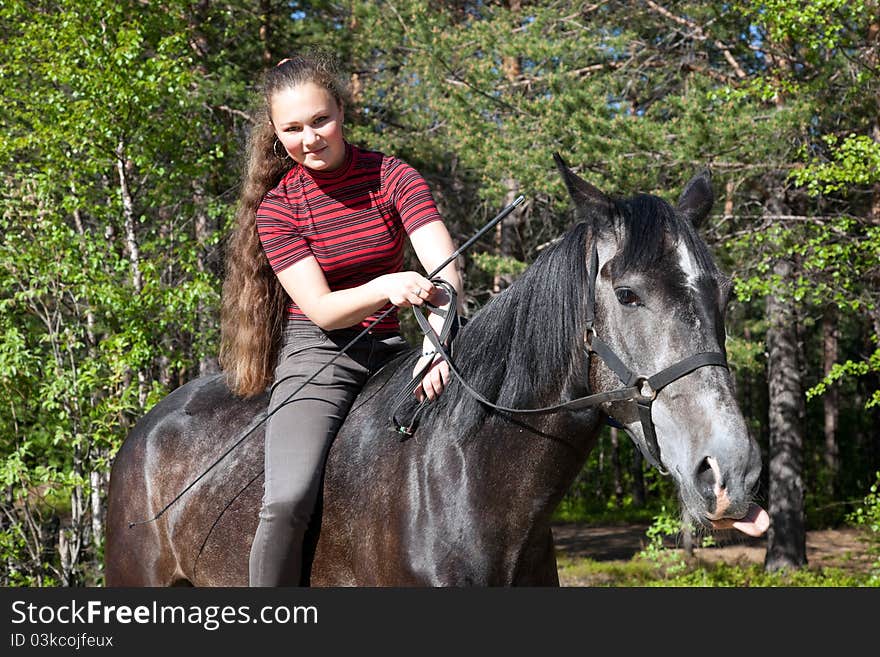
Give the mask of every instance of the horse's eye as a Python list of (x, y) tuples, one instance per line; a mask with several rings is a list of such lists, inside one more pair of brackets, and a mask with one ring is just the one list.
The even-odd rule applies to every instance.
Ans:
[(621, 287), (615, 289), (615, 293), (618, 300), (622, 305), (629, 306), (637, 306), (642, 305), (641, 298), (630, 289), (631, 288)]

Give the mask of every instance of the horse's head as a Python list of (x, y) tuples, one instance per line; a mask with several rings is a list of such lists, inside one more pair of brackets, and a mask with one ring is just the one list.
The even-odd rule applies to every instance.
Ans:
[(643, 195), (614, 200), (573, 173), (557, 155), (557, 163), (579, 213), (591, 231), (587, 254), (594, 293), (592, 327), (587, 337), (594, 348), (590, 379), (594, 392), (630, 386), (640, 390), (639, 401), (612, 402), (605, 409), (622, 426), (647, 457), (675, 477), (682, 503), (692, 517), (707, 527), (735, 527), (754, 536), (763, 533), (770, 522), (765, 511), (752, 502), (761, 469), (760, 450), (748, 431), (734, 394), (732, 377), (726, 366), (724, 312), (731, 282), (720, 273), (696, 230), (712, 208), (713, 196), (708, 172), (700, 173), (689, 182), (674, 208), (657, 196)]

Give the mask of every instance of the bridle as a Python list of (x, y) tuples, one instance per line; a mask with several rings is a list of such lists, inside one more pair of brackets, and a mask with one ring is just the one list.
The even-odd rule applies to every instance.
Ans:
[(669, 384), (700, 368), (707, 366), (718, 366), (728, 369), (726, 357), (722, 352), (700, 352), (687, 357), (650, 376), (639, 374), (628, 368), (611, 348), (596, 333), (594, 325), (595, 319), (595, 302), (596, 282), (598, 274), (598, 249), (594, 238), (590, 257), (587, 314), (587, 325), (585, 339), (587, 354), (587, 380), (589, 380), (589, 352), (595, 353), (618, 377), (625, 388), (634, 388), (639, 392), (630, 399), (636, 403), (644, 436), (644, 446), (633, 439), (646, 459), (663, 474), (669, 474), (662, 466), (661, 454), (652, 417), (652, 406), (659, 392)]
[[(531, 409), (506, 407), (489, 401), (464, 380), (444, 343), (450, 334), (454, 335), (457, 319), (455, 290), (449, 283), (440, 279), (431, 279), (436, 285), (442, 287), (450, 297), (449, 310), (445, 312), (444, 324), (438, 337), (423, 314), (416, 311), (415, 316), (422, 330), (449, 365), (449, 369), (468, 394), (491, 409), (508, 414), (546, 414), (563, 411), (575, 411), (611, 402), (633, 401), (637, 407), (645, 441), (641, 444), (628, 432), (646, 460), (662, 474), (668, 474), (662, 463), (661, 453), (651, 413), (653, 403), (664, 387), (698, 369), (707, 366), (728, 367), (725, 355), (720, 352), (700, 352), (687, 357), (650, 376), (637, 373), (628, 368), (608, 344), (597, 335), (595, 328), (596, 285), (598, 274), (598, 251), (596, 239), (591, 239), (592, 244), (588, 273), (588, 283), (584, 345), (587, 387), (589, 388), (590, 356), (594, 354), (610, 368), (620, 379), (622, 386), (613, 390), (588, 395), (551, 406)], [(396, 416), (397, 408), (403, 400), (410, 397), (431, 365), (430, 361), (398, 396), (392, 419), (397, 432), (407, 435), (413, 434), (425, 401), (421, 403), (409, 425), (400, 424)], [(441, 310), (432, 307), (433, 313)]]

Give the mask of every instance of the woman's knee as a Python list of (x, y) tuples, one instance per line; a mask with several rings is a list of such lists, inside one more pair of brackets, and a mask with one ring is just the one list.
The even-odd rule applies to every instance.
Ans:
[(299, 485), (289, 485), (296, 482), (287, 481), (285, 486), (280, 490), (271, 487), (265, 491), (260, 514), (261, 519), (288, 521), (295, 523), (307, 523), (311, 517), (316, 501), (317, 492), (315, 486), (304, 482)]

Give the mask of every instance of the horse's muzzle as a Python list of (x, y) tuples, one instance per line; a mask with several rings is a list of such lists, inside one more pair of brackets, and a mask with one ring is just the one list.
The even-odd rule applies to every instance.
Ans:
[(706, 517), (714, 529), (722, 529), (733, 528), (755, 537), (763, 535), (769, 526), (769, 516), (765, 510), (755, 503), (749, 503), (745, 513), (737, 513), (731, 509), (739, 505), (733, 504), (729, 496), (727, 487), (723, 485), (723, 478), (717, 460), (713, 457), (707, 457), (705, 460), (709, 467), (714, 481), (713, 485), (714, 511), (707, 513)]

